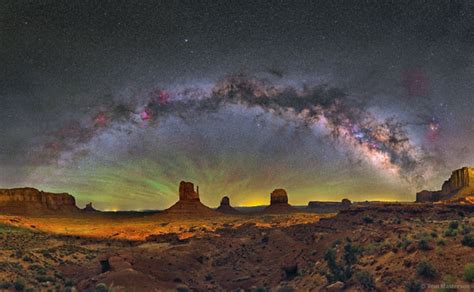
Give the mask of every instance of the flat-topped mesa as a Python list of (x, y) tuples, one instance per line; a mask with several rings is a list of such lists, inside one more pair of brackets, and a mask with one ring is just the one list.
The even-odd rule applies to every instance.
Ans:
[(285, 189), (275, 189), (270, 195), (270, 204), (269, 206), (265, 208), (264, 212), (277, 213), (279, 213), (292, 212), (297, 210), (290, 205), (289, 205), (288, 201), (288, 197), (287, 193)]
[(344, 210), (350, 208), (352, 204), (350, 200), (345, 198), (340, 202), (326, 201), (310, 201), (308, 204), (307, 208), (318, 212), (327, 213), (337, 212), (341, 210)]
[(230, 199), (228, 196), (224, 196), (221, 200), (220, 206), (215, 210), (217, 211), (229, 214), (236, 214), (240, 213), (239, 211), (234, 208), (230, 205)]
[(463, 168), (453, 171), (449, 179), (443, 183), (441, 190), (437, 191), (430, 191), (424, 190), (416, 194), (416, 202), (426, 202), (449, 201), (453, 201), (462, 200), (467, 197), (474, 196), (474, 168), (470, 167), (463, 167)]
[(0, 189), (0, 213), (16, 214), (20, 215), (37, 214), (44, 214), (65, 213), (76, 212), (80, 209), (76, 206), (75, 199), (72, 195), (65, 193), (51, 193), (45, 192), (32, 188), (16, 188), (12, 189)]
[(285, 189), (275, 189), (271, 194), (271, 196), (270, 205), (279, 204), (288, 204), (288, 197)]

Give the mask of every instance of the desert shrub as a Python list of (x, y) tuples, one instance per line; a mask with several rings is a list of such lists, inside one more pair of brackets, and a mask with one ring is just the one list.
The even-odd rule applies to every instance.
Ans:
[(11, 287), (11, 284), (7, 282), (0, 282), (0, 289), (7, 289)]
[(428, 250), (432, 249), (432, 248), (427, 240), (423, 239), (421, 239), (418, 243), (418, 249), (423, 250)]
[(14, 286), (15, 290), (19, 291), (23, 291), (25, 288), (25, 280), (23, 279), (17, 279), (14, 284)]
[(374, 222), (373, 218), (369, 216), (364, 216), (363, 218), (363, 222), (367, 224), (370, 224)]
[(41, 283), (48, 282), (54, 283), (55, 281), (56, 280), (52, 277), (50, 276), (40, 275), (36, 277), (36, 280)]
[(437, 270), (436, 269), (430, 262), (426, 260), (421, 260), (423, 261), (419, 262), (416, 268), (417, 272), (417, 274), (423, 277), (430, 278), (435, 278), (437, 274)]
[(399, 243), (399, 247), (398, 245), (396, 245), (400, 248), (404, 249), (412, 243), (412, 241), (406, 238), (405, 238)]
[(457, 235), (457, 231), (456, 229), (448, 228), (448, 229), (444, 231), (444, 234), (443, 232), (444, 237), (448, 237), (455, 236)]
[(103, 283), (100, 283), (95, 286), (95, 291), (98, 292), (108, 292), (109, 289), (108, 289), (107, 285)]
[(462, 223), (460, 230), (461, 228), (461, 234), (465, 235), (470, 233), (471, 231), (471, 227), (467, 225), (463, 224)]
[(251, 292), (267, 292), (268, 290), (264, 287), (258, 287), (250, 289)]
[(474, 282), (474, 263), (469, 263), (464, 266), (464, 278), (465, 280), (470, 282)]
[(446, 244), (446, 242), (442, 239), (441, 239), (437, 241), (437, 245), (440, 246), (445, 246)]
[(66, 279), (65, 281), (65, 285), (66, 287), (70, 287), (74, 286), (74, 282), (70, 279)]
[(440, 290), (443, 291), (452, 291), (451, 288), (455, 284), (455, 280), (456, 280), (454, 276), (450, 275), (445, 275), (443, 278), (443, 283), (445, 288)]
[(369, 272), (365, 271), (361, 271), (357, 273), (356, 272), (355, 276), (357, 280), (362, 287), (367, 290), (371, 290), (371, 289), (375, 288), (375, 286), (374, 281), (372, 276)]
[(436, 231), (432, 231), (430, 234), (431, 237), (433, 238), (437, 238), (438, 236), (437, 232)]
[(289, 287), (277, 287), (275, 291), (278, 292), (291, 292), (296, 291), (293, 288)]
[(343, 279), (345, 280), (342, 269), (337, 263), (336, 260), (336, 251), (332, 248), (331, 248), (326, 251), (324, 255), (324, 259), (326, 262), (330, 271), (330, 273), (325, 273), (326, 278), (329, 282), (333, 282), (338, 281)]
[(285, 274), (286, 279), (292, 279), (298, 275), (299, 273), (298, 265), (294, 264), (292, 265), (288, 265), (284, 267), (283, 266), (283, 270)]
[(329, 269), (329, 273), (325, 273), (326, 278), (330, 282), (343, 281), (343, 282), (351, 278), (353, 273), (353, 265), (358, 262), (357, 256), (361, 251), (361, 249), (352, 245), (351, 243), (346, 243), (344, 247), (342, 258), (342, 264), (338, 264), (337, 262), (335, 249), (331, 248), (326, 251), (324, 255), (324, 259), (327, 264)]
[(452, 221), (449, 223), (449, 229), (457, 229), (459, 226), (459, 222), (456, 220)]
[(187, 292), (191, 290), (185, 285), (181, 284), (177, 286), (176, 289), (177, 292)]
[(418, 292), (422, 291), (422, 284), (418, 281), (414, 279), (411, 279), (405, 286), (405, 291), (410, 292)]
[(461, 241), (462, 245), (468, 246), (470, 247), (474, 247), (474, 236), (473, 236), (469, 234), (465, 235), (464, 235), (463, 239)]

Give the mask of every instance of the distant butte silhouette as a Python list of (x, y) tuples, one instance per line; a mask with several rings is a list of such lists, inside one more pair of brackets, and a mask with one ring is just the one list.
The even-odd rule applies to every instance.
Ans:
[(270, 205), (264, 209), (265, 214), (266, 213), (280, 213), (293, 212), (297, 210), (289, 204), (288, 201), (288, 197), (287, 193), (285, 189), (275, 189), (270, 195)]
[(179, 187), (179, 201), (169, 208), (164, 211), (163, 214), (186, 216), (202, 216), (200, 215), (208, 216), (217, 215), (218, 213), (212, 209), (206, 206), (200, 202), (199, 193), (199, 186), (195, 192), (194, 187), (194, 183), (190, 182), (181, 181)]
[(230, 205), (230, 200), (228, 196), (224, 196), (221, 201), (220, 206), (215, 210), (222, 213), (231, 214), (237, 214), (241, 213)]

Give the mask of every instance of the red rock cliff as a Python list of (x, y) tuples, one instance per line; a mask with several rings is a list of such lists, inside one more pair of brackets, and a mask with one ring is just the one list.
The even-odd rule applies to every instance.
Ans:
[(75, 203), (75, 198), (71, 195), (64, 193), (58, 194), (45, 192), (32, 188), (16, 188), (14, 189), (0, 189), (0, 213), (21, 214), (34, 214), (71, 212), (75, 212), (79, 211)]
[(444, 201), (456, 199), (460, 199), (467, 196), (474, 195), (474, 168), (470, 167), (463, 167), (463, 168), (453, 171), (449, 179), (443, 183), (441, 190), (437, 191), (428, 191), (424, 190), (416, 194), (416, 202), (429, 202)]

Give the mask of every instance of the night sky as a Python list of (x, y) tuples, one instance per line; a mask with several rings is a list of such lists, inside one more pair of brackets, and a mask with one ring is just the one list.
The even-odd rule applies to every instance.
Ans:
[(179, 180), (189, 180), (200, 186), (201, 202), (216, 207), (223, 195), (230, 195), (232, 205), (268, 204), (272, 189), (286, 188), (291, 203), (305, 205), (310, 200), (414, 200), (415, 192), (424, 188), (438, 189), (454, 169), (474, 163), (474, 4), (470, 1), (30, 1), (6, 0), (0, 2), (0, 188), (31, 186), (47, 191), (72, 193), (80, 204), (91, 201), (100, 209), (164, 209), (176, 201)]

